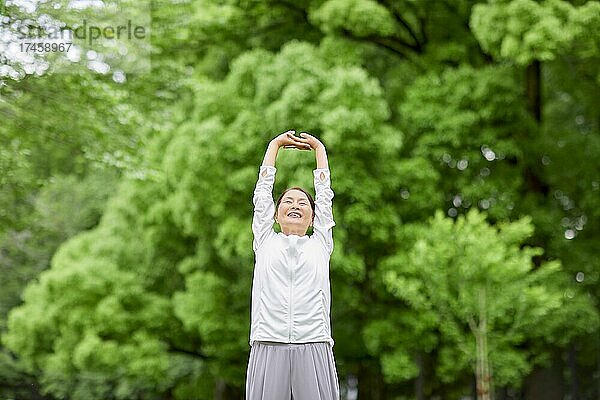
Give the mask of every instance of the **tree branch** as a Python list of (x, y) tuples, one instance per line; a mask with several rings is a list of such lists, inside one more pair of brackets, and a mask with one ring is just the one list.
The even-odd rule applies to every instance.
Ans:
[(168, 352), (171, 353), (182, 354), (190, 356), (197, 358), (202, 358), (200, 359), (207, 360), (214, 359), (214, 357), (210, 357), (203, 354), (202, 353), (190, 350), (179, 348), (171, 344), (168, 349)]
[(404, 58), (409, 59), (408, 55), (402, 50), (392, 45), (392, 43), (386, 43), (385, 38), (376, 35), (360, 36), (355, 36), (352, 32), (344, 28), (340, 31), (344, 37), (353, 40), (360, 42), (364, 42), (374, 44), (384, 48)]
[(389, 4), (387, 0), (377, 0), (378, 3), (384, 6), (390, 10), (393, 16), (398, 23), (403, 26), (408, 33), (414, 41), (415, 45), (411, 45), (405, 42), (404, 43), (405, 45), (409, 45), (412, 49), (419, 53), (421, 53), (423, 49), (423, 45), (410, 25), (402, 16), (396, 8)]
[(284, 7), (299, 13), (301, 14), (306, 22), (309, 23), (308, 14), (307, 10), (303, 8), (298, 6), (292, 2), (290, 2), (283, 0), (279, 0), (274, 3), (275, 4), (279, 4), (284, 6)]

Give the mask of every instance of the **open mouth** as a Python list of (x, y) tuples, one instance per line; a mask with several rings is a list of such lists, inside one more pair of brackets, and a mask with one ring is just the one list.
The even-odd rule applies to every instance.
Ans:
[(297, 212), (293, 211), (289, 213), (288, 212), (288, 217), (295, 218), (301, 218), (301, 214)]

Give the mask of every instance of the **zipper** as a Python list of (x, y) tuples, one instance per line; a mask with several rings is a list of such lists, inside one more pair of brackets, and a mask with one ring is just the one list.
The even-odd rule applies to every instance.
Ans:
[[(293, 301), (293, 276), (294, 262), (292, 262), (290, 268), (290, 279), (289, 300), (289, 320), (288, 341), (291, 342), (292, 340), (292, 323)], [(294, 258), (293, 261), (295, 261)]]

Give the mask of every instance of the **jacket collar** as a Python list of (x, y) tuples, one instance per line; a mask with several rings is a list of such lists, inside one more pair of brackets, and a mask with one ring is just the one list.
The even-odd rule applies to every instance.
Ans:
[(292, 245), (299, 244), (301, 244), (305, 242), (309, 239), (308, 235), (299, 236), (294, 234), (286, 235), (282, 232), (280, 232), (276, 233), (288, 243)]

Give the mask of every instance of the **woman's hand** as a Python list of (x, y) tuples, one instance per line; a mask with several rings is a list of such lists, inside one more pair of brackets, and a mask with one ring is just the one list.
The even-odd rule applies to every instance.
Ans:
[[(308, 144), (312, 150), (315, 150), (316, 160), (318, 169), (328, 169), (328, 161), (325, 146), (320, 140), (313, 136), (305, 132), (301, 132), (299, 140), (303, 142)], [(325, 179), (323, 174), (321, 174), (321, 180)]]
[(324, 145), (320, 140), (313, 136), (305, 132), (301, 132), (300, 134), (300, 138), (297, 139), (301, 141), (302, 142), (308, 144), (312, 150), (316, 150), (322, 146), (323, 146), (324, 149)]
[(295, 148), (302, 150), (310, 150), (311, 148), (310, 144), (303, 139), (294, 135), (295, 131), (291, 130), (278, 135), (271, 141), (276, 144), (278, 148), (282, 147), (286, 147), (286, 148), (290, 147)]

